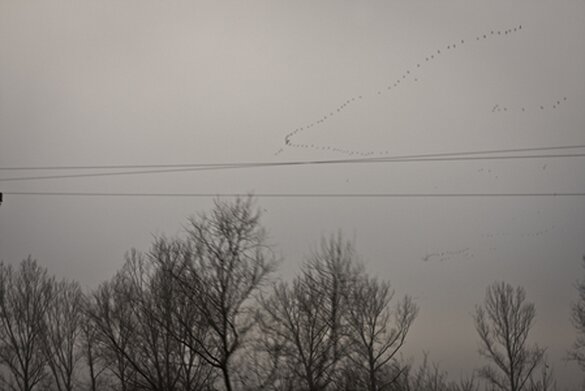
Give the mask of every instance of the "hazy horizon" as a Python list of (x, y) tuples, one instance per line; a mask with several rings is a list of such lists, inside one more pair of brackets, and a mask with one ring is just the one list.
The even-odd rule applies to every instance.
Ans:
[[(542, 196), (537, 194), (584, 193), (583, 157), (298, 165), (151, 174), (50, 179), (5, 180), (50, 175), (110, 172), (104, 168), (87, 170), (6, 170), (10, 167), (141, 165), (283, 162), (367, 158), (585, 145), (585, 49), (585, 3), (576, 1), (464, 2), (429, 3), (406, 1), (359, 3), (340, 1), (278, 3), (266, 1), (239, 2), (177, 1), (0, 1), (0, 191), (5, 194), (0, 210), (0, 261), (15, 264), (30, 254), (51, 272), (93, 288), (116, 273), (130, 247), (145, 250), (155, 234), (178, 235), (190, 215), (211, 209), (213, 197), (148, 196), (161, 193), (352, 194), (411, 194), (403, 197), (257, 197), (269, 238), (283, 259), (278, 273), (290, 279), (321, 238), (342, 230), (372, 273), (389, 280), (398, 295), (412, 294), (421, 308), (403, 352), (419, 361), (425, 349), (455, 379), (481, 365), (471, 314), (491, 282), (503, 280), (524, 287), (538, 314), (530, 340), (546, 347), (560, 390), (577, 388), (584, 376), (575, 364), (563, 361), (577, 334), (570, 322), (571, 305), (578, 299), (574, 283), (585, 277), (585, 205), (583, 196)], [(582, 148), (514, 153), (513, 155), (582, 153)], [(76, 196), (71, 193), (133, 193), (147, 196)], [(442, 194), (488, 194), (468, 197), (436, 197)], [(526, 196), (488, 196), (516, 193)], [(50, 192), (62, 195), (27, 195)]]

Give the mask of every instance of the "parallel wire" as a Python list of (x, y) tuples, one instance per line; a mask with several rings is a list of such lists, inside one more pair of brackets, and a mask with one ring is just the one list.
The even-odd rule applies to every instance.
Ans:
[(251, 195), (255, 197), (264, 198), (472, 198), (495, 197), (501, 198), (508, 197), (585, 197), (585, 192), (575, 192), (515, 193), (119, 193), (97, 192), (5, 192), (4, 195), (33, 196), (66, 196), (89, 197), (182, 197), (199, 198), (222, 197), (246, 197)]
[(33, 180), (47, 180), (73, 178), (102, 177), (139, 175), (171, 173), (204, 171), (268, 167), (298, 166), (317, 165), (381, 163), (400, 163), (423, 162), (446, 162), (492, 160), (542, 159), (561, 158), (576, 158), (585, 157), (585, 153), (576, 153), (572, 154), (554, 154), (520, 155), (484, 156), (462, 156), (418, 158), (414, 157), (378, 159), (380, 158), (367, 159), (315, 161), (277, 162), (205, 165), (185, 168), (142, 170), (115, 172), (81, 173), (83, 174), (65, 174), (0, 178), (0, 182), (28, 181)]
[(268, 162), (238, 162), (216, 163), (189, 163), (167, 164), (137, 164), (115, 165), (72, 165), (50, 166), (0, 166), (0, 171), (25, 170), (84, 170), (107, 169), (143, 169), (166, 168), (187, 168), (237, 166), (268, 166), (304, 164), (322, 164), (335, 163), (383, 161), (401, 159), (409, 159), (464, 156), (468, 156), (488, 154), (498, 154), (528, 152), (547, 151), (585, 148), (585, 144), (540, 147), (536, 147), (505, 149), (498, 149), (467, 151), (433, 153), (402, 155), (396, 155), (383, 157), (367, 158), (345, 159), (318, 160), (298, 161)]

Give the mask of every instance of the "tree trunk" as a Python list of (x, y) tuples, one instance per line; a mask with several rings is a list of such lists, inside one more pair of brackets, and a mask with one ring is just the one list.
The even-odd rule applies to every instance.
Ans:
[(230, 379), (229, 370), (227, 366), (228, 365), (226, 365), (221, 368), (224, 380), (226, 391), (232, 391), (232, 387)]

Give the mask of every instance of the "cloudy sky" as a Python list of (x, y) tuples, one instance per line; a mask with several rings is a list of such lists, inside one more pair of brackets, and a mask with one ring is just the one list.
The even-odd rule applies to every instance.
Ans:
[[(151, 174), (21, 180), (26, 177), (129, 171), (119, 170), (6, 170), (30, 167), (309, 161), (585, 145), (585, 2), (576, 0), (556, 1), (262, 1), (46, 0), (0, 0), (0, 189), (5, 195), (0, 210), (0, 260), (13, 264), (30, 254), (59, 276), (76, 279), (89, 289), (113, 275), (130, 247), (146, 249), (154, 234), (179, 234), (189, 215), (212, 207), (211, 198), (35, 195), (21, 193), (234, 193), (404, 194), (585, 193), (584, 157), (308, 165)], [(371, 271), (390, 280), (398, 294), (414, 295), (421, 309), (404, 354), (420, 359), (423, 349), (455, 378), (480, 365), (471, 314), (491, 281), (502, 280), (525, 287), (538, 312), (532, 340), (546, 347), (561, 386), (575, 386), (582, 376), (575, 365), (561, 361), (576, 335), (569, 322), (575, 280), (585, 276), (580, 260), (585, 252), (585, 196), (465, 197), (402, 197), (366, 198), (300, 197), (258, 198), (271, 241), (283, 257), (280, 274), (290, 278), (321, 238), (342, 229)], [(581, 148), (537, 152), (579, 154)]]

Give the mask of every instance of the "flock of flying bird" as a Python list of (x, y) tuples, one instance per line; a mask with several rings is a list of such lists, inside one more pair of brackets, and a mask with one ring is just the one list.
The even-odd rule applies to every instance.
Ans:
[(542, 236), (556, 229), (555, 225), (548, 226), (549, 227), (535, 231), (522, 233), (523, 234), (515, 234), (508, 232), (489, 233), (480, 235), (483, 238), (492, 239), (513, 236), (517, 236), (521, 238), (534, 238)]
[[(506, 238), (535, 239), (545, 235), (557, 229), (555, 225), (550, 225), (548, 227), (534, 231), (521, 233), (505, 232), (484, 233), (479, 236), (485, 240), (490, 240)], [(423, 262), (433, 261), (437, 261), (441, 262), (451, 260), (458, 258), (474, 258), (474, 254), (471, 249), (468, 247), (457, 250), (447, 250), (428, 253), (422, 257)], [(489, 247), (489, 251), (494, 251), (497, 247)]]
[[(274, 155), (278, 155), (284, 152), (286, 148), (295, 148), (310, 149), (318, 151), (328, 151), (353, 156), (365, 157), (374, 155), (381, 156), (389, 155), (389, 150), (375, 151), (362, 151), (328, 145), (324, 145), (296, 142), (295, 138), (302, 133), (306, 133), (324, 125), (333, 118), (357, 103), (366, 99), (376, 98), (391, 93), (405, 85), (409, 81), (418, 83), (418, 76), (423, 69), (436, 59), (447, 54), (468, 43), (468, 41), (462, 39), (437, 49), (423, 58), (411, 68), (406, 70), (398, 77), (373, 93), (368, 95), (357, 95), (347, 99), (327, 113), (314, 121), (303, 125), (288, 132), (284, 138), (284, 145)], [(533, 106), (522, 106), (514, 107), (495, 104), (492, 109), (491, 113), (526, 113), (558, 108), (568, 100), (565, 96), (544, 104)], [(433, 260), (444, 261), (456, 258), (469, 258), (474, 256), (469, 247), (457, 250), (447, 250), (429, 253), (422, 257), (424, 262)], [(505, 30), (492, 30), (485, 34), (476, 36), (474, 41), (480, 41), (495, 38), (509, 36), (522, 30), (522, 24)], [(537, 238), (556, 228), (553, 226), (548, 228), (518, 235), (523, 238)], [(486, 240), (512, 235), (508, 233), (490, 233), (481, 235)], [(485, 169), (486, 173), (491, 173), (491, 169)], [(546, 170), (546, 164), (541, 169)], [(485, 171), (481, 167), (480, 172)]]
[[(464, 45), (468, 45), (468, 41), (462, 39), (458, 41), (450, 43), (441, 48), (438, 48), (424, 57), (410, 69), (406, 69), (401, 75), (381, 88), (375, 93), (368, 96), (364, 95), (357, 95), (347, 99), (320, 118), (289, 131), (284, 138), (284, 145), (273, 155), (277, 156), (284, 152), (286, 148), (307, 149), (319, 151), (332, 152), (344, 154), (350, 156), (368, 157), (369, 156), (387, 156), (390, 152), (389, 150), (365, 151), (320, 144), (295, 142), (295, 138), (302, 133), (306, 133), (324, 125), (328, 121), (342, 112), (346, 110), (356, 103), (362, 101), (368, 97), (375, 98), (390, 93), (406, 84), (409, 81), (418, 82), (417, 74), (425, 67), (436, 59), (449, 53)], [(484, 34), (475, 37), (475, 41), (480, 41), (492, 38), (502, 37), (506, 37), (523, 30), (523, 25), (520, 25), (503, 30), (492, 30)], [(492, 112), (509, 112), (514, 110), (508, 107), (501, 107), (498, 103), (493, 107)], [(564, 97), (555, 101), (550, 106), (555, 109), (568, 99)], [(518, 111), (525, 112), (528, 110), (525, 106), (517, 109)], [(543, 110), (549, 106), (539, 105), (540, 110)]]
[(452, 251), (445, 251), (430, 253), (427, 254), (421, 259), (426, 262), (436, 259), (441, 262), (452, 259), (458, 257), (464, 257), (469, 258), (475, 256), (471, 253), (469, 253), (470, 249), (468, 248)]
[[(491, 111), (492, 113), (501, 112), (526, 112), (530, 109), (524, 106), (515, 108), (511, 108), (506, 106), (500, 106), (499, 104), (495, 104)], [(539, 105), (532, 110), (538, 110), (557, 109), (560, 105), (568, 100), (566, 96), (562, 98), (560, 98), (548, 105)]]

